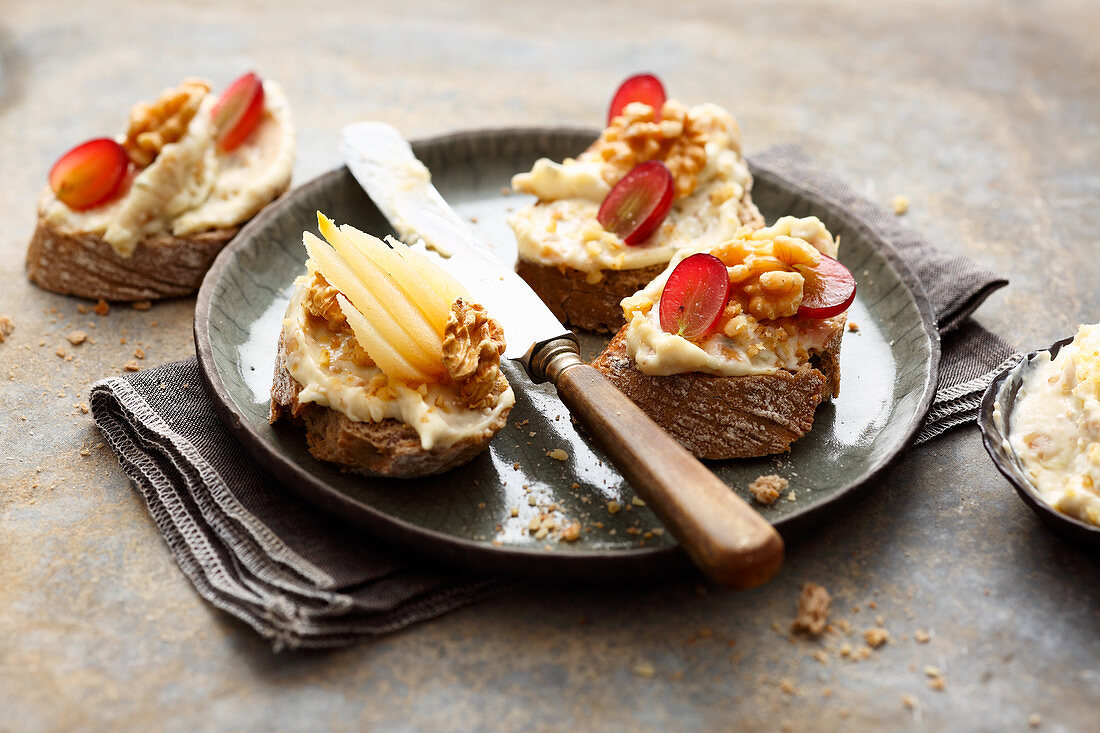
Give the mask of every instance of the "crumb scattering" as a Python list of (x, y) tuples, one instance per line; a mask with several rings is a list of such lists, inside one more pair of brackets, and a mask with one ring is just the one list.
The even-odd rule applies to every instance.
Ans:
[(765, 505), (772, 505), (779, 497), (781, 492), (789, 488), (789, 484), (788, 480), (775, 474), (758, 476), (754, 481), (750, 483), (748, 488), (755, 501)]
[(900, 216), (908, 212), (910, 202), (908, 197), (904, 195), (896, 195), (891, 201), (891, 205), (895, 214)]
[(918, 703), (917, 698), (913, 695), (909, 693), (904, 693), (901, 698), (903, 706), (907, 709), (913, 710), (917, 707)]
[(1042, 717), (1038, 713), (1034, 713), (1028, 716), (1028, 722), (1029, 726), (1034, 727), (1039, 727), (1042, 723)]
[(152, 302), (148, 300), (141, 300), (139, 301), (134, 301), (130, 304), (134, 310), (143, 311), (149, 311), (152, 307)]
[(857, 323), (853, 321), (849, 321), (847, 325), (848, 331), (853, 332), (859, 332), (860, 328)]
[(917, 629), (914, 633), (914, 639), (919, 643), (923, 644), (928, 642), (931, 638), (930, 634), (923, 629)]
[(608, 502), (607, 507), (608, 512), (613, 515), (618, 513), (621, 509), (621, 504), (617, 501), (612, 500)]
[(866, 643), (869, 647), (876, 649), (885, 644), (889, 639), (889, 633), (886, 629), (879, 627), (873, 627), (863, 631), (863, 636)]
[(11, 336), (15, 329), (15, 324), (12, 318), (5, 314), (0, 314), (0, 343), (5, 342), (7, 338)]
[(813, 637), (819, 636), (825, 629), (828, 619), (828, 615), (831, 603), (831, 597), (828, 592), (823, 586), (812, 583), (807, 583), (802, 586), (801, 594), (799, 598), (797, 614), (791, 625), (791, 631), (795, 633), (801, 632)]
[(76, 346), (84, 343), (87, 339), (87, 333), (80, 330), (74, 330), (65, 337), (72, 345)]
[(101, 316), (107, 316), (111, 308), (106, 300), (100, 299), (97, 303), (92, 309), (95, 314)]
[(565, 461), (569, 459), (569, 454), (564, 450), (560, 448), (557, 448), (547, 452), (547, 456), (555, 460), (561, 461)]
[(136, 360), (132, 359), (125, 363), (123, 367), (124, 371), (131, 372), (136, 372), (141, 370), (141, 366), (138, 364)]
[(144, 350), (140, 347), (136, 347), (133, 353), (133, 355), (135, 358), (140, 360), (145, 358), (145, 354)]

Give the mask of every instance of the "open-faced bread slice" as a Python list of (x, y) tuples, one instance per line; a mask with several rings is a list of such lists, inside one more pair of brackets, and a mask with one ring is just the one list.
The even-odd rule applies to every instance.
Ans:
[[(661, 276), (623, 303), (628, 322), (592, 364), (659, 424), (699, 458), (718, 459), (759, 456), (783, 452), (812, 428), (815, 410), (822, 401), (839, 396), (840, 382), (839, 354), (847, 316), (838, 304), (836, 312), (820, 318), (800, 317), (805, 271), (820, 265), (820, 258), (836, 256), (836, 245), (818, 220), (786, 218), (765, 229), (743, 231), (736, 239), (707, 251), (680, 252)], [(718, 257), (718, 271), (730, 279), (729, 293), (713, 312), (721, 314), (700, 333), (685, 339), (660, 317), (665, 288), (677, 266), (693, 254)], [(698, 304), (685, 303), (681, 313), (691, 313)]]
[[(204, 81), (190, 80), (164, 92), (155, 103), (135, 105), (126, 137), (96, 140), (100, 147), (79, 146), (59, 161), (38, 203), (36, 228), (28, 248), (26, 266), (29, 279), (40, 287), (63, 294), (104, 300), (147, 300), (186, 295), (195, 291), (219, 251), (235, 236), (241, 226), (290, 187), (295, 145), (288, 102), (277, 84), (247, 75), (230, 89), (241, 89), (241, 80), (251, 81), (250, 95), (238, 100), (229, 93), (219, 100)], [(79, 187), (100, 184), (109, 173), (112, 155), (122, 160), (115, 182), (103, 198), (90, 202)], [(226, 97), (243, 109), (240, 116), (223, 121)], [(225, 149), (227, 136), (235, 135), (233, 149)], [(63, 165), (70, 175), (57, 174)]]
[(281, 332), (271, 400), (271, 422), (288, 419), (304, 426), (310, 452), (318, 459), (338, 464), (342, 469), (366, 475), (409, 477), (437, 474), (467, 462), (483, 450), (505, 424), (515, 396), (498, 366), (505, 347), (502, 328), (457, 283), (426, 257), (391, 239), (389, 245), (349, 226), (337, 227), (319, 214), (320, 227), (326, 241), (306, 233), (307, 273), (296, 280)]
[[(508, 218), (517, 240), (519, 260), (517, 271), (563, 322), (585, 329), (613, 333), (624, 324), (618, 303), (661, 272), (678, 249), (726, 241), (742, 226), (761, 227), (765, 223), (751, 198), (752, 176), (741, 154), (741, 139), (737, 123), (729, 113), (712, 103), (689, 107), (670, 99), (658, 111), (643, 103), (630, 103), (584, 153), (560, 164), (541, 158), (529, 172), (513, 176), (513, 189), (534, 195), (539, 199)], [(597, 214), (614, 186), (637, 166), (651, 161), (661, 161), (671, 174), (672, 204), (662, 222), (652, 234), (633, 244), (602, 226)]]

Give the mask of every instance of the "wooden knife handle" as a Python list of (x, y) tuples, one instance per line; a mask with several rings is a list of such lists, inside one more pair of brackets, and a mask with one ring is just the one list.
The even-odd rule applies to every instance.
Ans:
[(676, 538), (695, 564), (713, 581), (739, 590), (758, 586), (773, 577), (782, 564), (784, 546), (781, 537), (768, 522), (616, 388), (604, 375), (575, 356), (558, 362), (548, 375), (571, 412), (596, 437), (615, 465)]

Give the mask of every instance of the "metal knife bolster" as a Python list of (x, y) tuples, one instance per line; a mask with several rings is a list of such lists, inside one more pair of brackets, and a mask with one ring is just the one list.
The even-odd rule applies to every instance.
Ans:
[[(462, 284), (503, 327), (507, 344), (505, 356), (519, 362), (534, 382), (545, 381), (568, 363), (567, 354), (571, 352), (576, 363), (580, 363), (576, 339), (513, 269), (513, 263), (503, 263), (480, 241), (446, 202), (431, 183), (429, 172), (415, 156), (409, 144), (393, 126), (377, 122), (360, 122), (342, 129), (340, 148), (349, 169), (396, 230), (407, 239), (418, 237), (428, 246), (446, 252), (446, 258), (436, 261)], [(438, 252), (427, 252), (433, 258)]]

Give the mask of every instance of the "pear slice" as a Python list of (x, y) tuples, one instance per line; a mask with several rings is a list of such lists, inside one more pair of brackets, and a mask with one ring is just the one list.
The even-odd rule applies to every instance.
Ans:
[(467, 301), (471, 300), (469, 293), (462, 284), (425, 255), (390, 237), (387, 241), (393, 246), (395, 251), (442, 295), (449, 307), (457, 298), (462, 298)]
[[(350, 267), (365, 287), (390, 315), (396, 324), (413, 338), (425, 354), (439, 361), (442, 351), (442, 329), (438, 332), (421, 311), (409, 298), (390, 275), (364, 254), (326, 217), (318, 211), (318, 221), (321, 232), (330, 244)], [(408, 358), (413, 358), (412, 354), (399, 349)]]
[(429, 376), (415, 367), (406, 360), (391, 346), (356, 308), (348, 300), (343, 294), (337, 294), (337, 301), (356, 339), (386, 376), (390, 379), (410, 383), (424, 383), (432, 380)]
[[(428, 375), (441, 375), (444, 371), (441, 359), (441, 348), (433, 353), (427, 351), (395, 320), (378, 299), (360, 280), (352, 269), (335, 250), (310, 232), (304, 232), (303, 240), (310, 257), (316, 262), (323, 276), (352, 303), (388, 346), (418, 370)], [(368, 344), (361, 343), (370, 356), (381, 366)], [(432, 335), (438, 337), (432, 330)]]
[(435, 329), (438, 334), (443, 334), (449, 315), (451, 302), (446, 302), (443, 295), (399, 254), (382, 241), (366, 233), (345, 224), (340, 226), (340, 232), (368, 258), (385, 271), (397, 284), (409, 300), (417, 306)]

